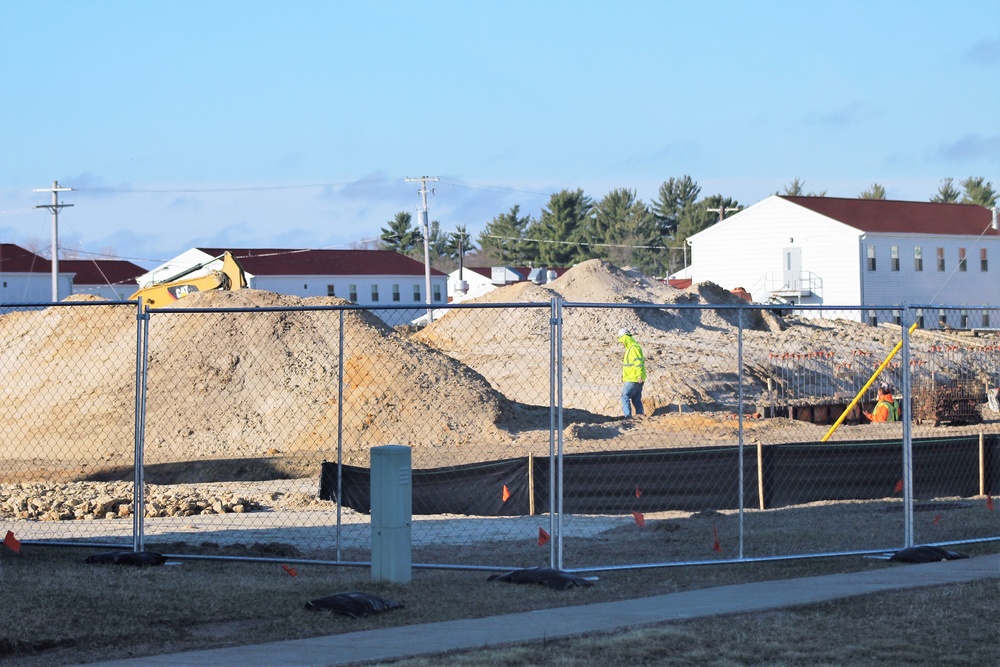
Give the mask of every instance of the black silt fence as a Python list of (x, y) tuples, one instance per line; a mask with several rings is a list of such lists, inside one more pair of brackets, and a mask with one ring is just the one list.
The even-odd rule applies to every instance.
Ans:
[[(735, 482), (739, 466), (739, 447), (715, 447), (565, 455), (563, 461), (563, 512), (570, 514), (624, 514), (640, 512), (739, 509), (739, 489)], [(755, 448), (744, 448), (744, 508), (772, 508), (822, 501), (879, 499), (898, 495), (902, 472), (902, 441), (879, 441), (829, 444), (778, 444), (761, 447), (764, 474), (759, 477)], [(522, 458), (432, 469), (415, 469), (412, 474), (413, 510), (414, 515), (450, 514), (480, 516), (514, 516), (549, 513), (548, 492), (551, 466), (548, 458)], [(995, 494), (1000, 486), (1000, 436), (992, 435), (984, 439), (982, 466), (978, 436), (913, 440), (914, 497), (979, 496), (981, 480), (983, 493)], [(370, 469), (343, 465), (342, 478), (343, 506), (370, 513)], [(336, 501), (337, 463), (323, 462), (319, 498)], [(758, 491), (762, 487), (765, 502), (761, 505)]]

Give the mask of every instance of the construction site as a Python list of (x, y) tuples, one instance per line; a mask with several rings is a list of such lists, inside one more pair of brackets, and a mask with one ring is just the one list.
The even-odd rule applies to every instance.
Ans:
[[(436, 469), (524, 457), (547, 458), (555, 454), (617, 453), (830, 442), (900, 441), (902, 423), (870, 423), (863, 415), (874, 403), (873, 373), (885, 363), (878, 380), (902, 388), (904, 361), (910, 370), (913, 438), (996, 437), (1000, 432), (996, 392), (1000, 382), (1000, 341), (995, 331), (915, 330), (909, 339), (908, 360), (897, 351), (903, 328), (890, 324), (870, 326), (851, 310), (802, 312), (756, 307), (716, 285), (704, 282), (682, 290), (597, 259), (580, 264), (549, 284), (517, 283), (453, 307), (425, 327), (395, 327), (337, 298), (303, 299), (250, 289), (197, 292), (148, 317), (145, 348), (137, 353), (136, 308), (79, 296), (55, 307), (0, 315), (4, 385), (0, 515), (41, 540), (50, 534), (44, 522), (78, 523), (81, 518), (126, 519), (134, 513), (128, 492), (140, 447), (145, 482), (161, 503), (146, 503), (146, 517), (228, 514), (262, 528), (280, 525), (284, 509), (313, 512), (308, 521), (339, 521), (348, 509), (318, 497), (323, 462), (367, 467), (371, 448), (393, 443), (411, 448), (413, 469)], [(647, 372), (641, 418), (622, 418), (620, 328), (628, 328), (645, 351)], [(557, 340), (553, 339), (553, 301), (562, 304)], [(96, 511), (93, 496), (118, 498)], [(76, 533), (91, 538), (101, 530), (92, 524)], [(186, 489), (198, 492), (171, 505)]]

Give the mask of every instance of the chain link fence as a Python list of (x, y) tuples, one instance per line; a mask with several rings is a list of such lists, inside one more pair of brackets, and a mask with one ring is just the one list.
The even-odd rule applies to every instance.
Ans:
[[(1, 315), (0, 371), (4, 378), (0, 518), (21, 541), (143, 548), (179, 555), (294, 559), (365, 566), (372, 559), (370, 450), (391, 443), (410, 447), (413, 464), (412, 561), (419, 566), (497, 569), (541, 565), (586, 570), (887, 551), (915, 543), (951, 544), (1000, 538), (1000, 525), (990, 503), (1000, 476), (1000, 353), (997, 310), (933, 306), (832, 308), (738, 304), (533, 301), (436, 306), (430, 324), (412, 325), (413, 307), (384, 306), (376, 313), (334, 299), (298, 300), (238, 292), (202, 308), (196, 294), (189, 306), (140, 312), (134, 302), (74, 301), (16, 309)], [(629, 330), (644, 350), (648, 376), (643, 386), (643, 415), (622, 415), (622, 328)], [(882, 383), (888, 384), (901, 421), (871, 422)]]

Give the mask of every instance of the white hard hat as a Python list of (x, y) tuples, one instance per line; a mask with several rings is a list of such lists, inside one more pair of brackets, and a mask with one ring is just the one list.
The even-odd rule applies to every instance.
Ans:
[(618, 332), (618, 336), (621, 337), (621, 336), (630, 335), (631, 332), (626, 328), (620, 328)]

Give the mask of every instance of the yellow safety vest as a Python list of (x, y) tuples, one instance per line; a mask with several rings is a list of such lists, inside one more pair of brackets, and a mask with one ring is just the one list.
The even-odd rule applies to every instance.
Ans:
[(645, 361), (642, 349), (632, 336), (627, 334), (620, 337), (619, 341), (625, 345), (625, 351), (622, 364), (623, 364), (622, 378), (623, 382), (644, 382), (647, 376), (645, 366)]

